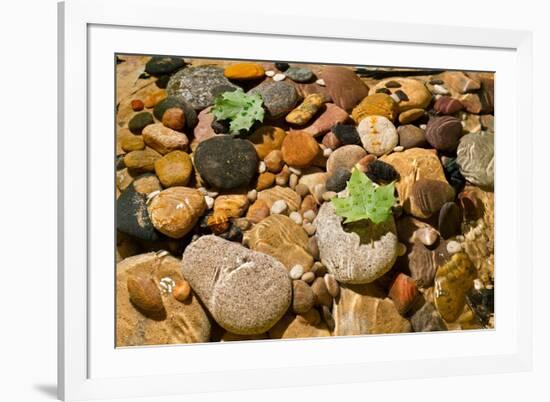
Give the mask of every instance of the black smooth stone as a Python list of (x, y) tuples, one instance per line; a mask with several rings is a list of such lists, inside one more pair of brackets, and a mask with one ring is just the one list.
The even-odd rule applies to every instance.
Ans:
[(353, 125), (338, 124), (332, 127), (332, 131), (341, 143), (345, 145), (352, 145), (361, 143), (360, 137), (355, 126)]
[(351, 177), (351, 173), (348, 169), (344, 168), (338, 168), (330, 175), (326, 182), (326, 189), (329, 191), (339, 192), (345, 189), (348, 181)]
[(163, 100), (158, 103), (154, 108), (153, 113), (157, 120), (162, 121), (163, 114), (170, 108), (179, 108), (183, 110), (185, 115), (185, 121), (186, 127), (191, 129), (195, 127), (198, 122), (196, 111), (191, 107), (191, 105), (182, 98), (173, 96), (169, 96)]
[(133, 185), (129, 185), (120, 195), (116, 202), (116, 226), (119, 231), (142, 240), (151, 241), (159, 240), (159, 234), (154, 227), (150, 219), (147, 208), (147, 196), (134, 190)]
[(161, 89), (165, 89), (167, 85), (170, 78), (170, 75), (161, 75), (155, 82), (156, 86)]
[(229, 132), (230, 124), (228, 120), (216, 120), (215, 118), (212, 122), (211, 126), (215, 133), (218, 134), (226, 134)]
[(399, 98), (402, 101), (408, 101), (409, 99), (407, 95), (401, 90), (397, 90), (395, 93)]
[(451, 158), (444, 164), (444, 171), (446, 178), (449, 183), (455, 190), (457, 194), (461, 192), (465, 185), (466, 180), (461, 173), (458, 165), (455, 158)]
[(242, 230), (238, 227), (233, 224), (232, 223), (229, 229), (229, 230), (219, 235), (221, 237), (227, 240), (238, 242), (240, 243), (242, 241), (243, 235)]
[(438, 224), (438, 228), (441, 235), (445, 240), (451, 237), (460, 233), (461, 221), (461, 216), (460, 209), (456, 203), (452, 202), (446, 202), (442, 207), (439, 213)]
[(155, 123), (153, 117), (150, 112), (141, 112), (134, 115), (130, 120), (128, 124), (128, 127), (131, 132), (135, 134), (141, 134), (142, 130), (148, 125)]
[(377, 183), (388, 183), (399, 179), (399, 174), (392, 165), (386, 163), (379, 160), (375, 160), (368, 165), (366, 175), (373, 181)]
[(276, 62), (275, 65), (276, 68), (282, 72), (286, 71), (289, 67), (290, 67), (288, 63), (284, 62)]
[(386, 88), (400, 88), (401, 86), (402, 85), (398, 82), (393, 80), (389, 80), (385, 85)]
[(391, 95), (392, 94), (390, 90), (386, 88), (382, 87), (384, 88), (379, 88), (374, 92), (379, 93), (383, 93), (389, 95)]
[(186, 62), (183, 59), (174, 57), (166, 56), (154, 56), (145, 64), (145, 71), (149, 74), (155, 76), (169, 75), (184, 67)]
[(116, 159), (116, 168), (117, 170), (124, 169), (126, 166), (124, 162), (124, 155), (118, 155)]
[(231, 189), (242, 186), (247, 186), (257, 172), (258, 160), (256, 151), (252, 143), (247, 140), (235, 138), (231, 136), (220, 135), (201, 142), (196, 148), (194, 160), (195, 166), (201, 177), (209, 184), (220, 189)]
[(494, 312), (494, 288), (490, 289), (472, 289), (467, 295), (467, 301), (474, 313), (476, 318), (482, 325), (486, 325), (488, 322), (490, 317)]

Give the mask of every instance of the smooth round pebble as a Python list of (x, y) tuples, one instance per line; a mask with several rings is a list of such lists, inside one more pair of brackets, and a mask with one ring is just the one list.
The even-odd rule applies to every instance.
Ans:
[(449, 254), (455, 254), (461, 251), (462, 249), (462, 247), (460, 243), (456, 241), (452, 240), (448, 242), (446, 246), (446, 249)]
[(301, 225), (302, 223), (302, 217), (300, 213), (296, 211), (294, 211), (289, 214), (289, 218), (295, 222), (296, 224)]
[(309, 284), (313, 282), (315, 279), (315, 274), (312, 272), (307, 272), (302, 275), (301, 280)]
[(296, 280), (301, 278), (304, 273), (304, 267), (301, 265), (294, 265), (291, 269), (289, 273), (289, 275), (291, 278)]
[(357, 129), (363, 146), (368, 152), (377, 156), (380, 156), (390, 152), (398, 145), (398, 136), (396, 128), (390, 120), (382, 116), (368, 116), (362, 120)]
[(285, 201), (283, 200), (276, 200), (272, 205), (270, 210), (271, 214), (282, 214), (286, 212), (288, 207)]

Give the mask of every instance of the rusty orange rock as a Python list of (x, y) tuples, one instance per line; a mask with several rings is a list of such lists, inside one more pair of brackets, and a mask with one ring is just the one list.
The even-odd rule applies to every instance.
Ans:
[(364, 98), (352, 111), (352, 117), (356, 123), (360, 123), (365, 117), (374, 115), (379, 116), (383, 116), (394, 122), (398, 114), (398, 105), (390, 96), (384, 93), (375, 93)]
[(264, 76), (265, 72), (264, 68), (260, 64), (255, 63), (242, 62), (244, 63), (238, 63), (225, 67), (224, 74), (226, 78), (234, 80), (251, 80), (261, 78)]
[(315, 140), (310, 134), (302, 131), (290, 131), (283, 141), (281, 148), (284, 160), (288, 165), (296, 167), (309, 167), (315, 159), (320, 150), (318, 143)]

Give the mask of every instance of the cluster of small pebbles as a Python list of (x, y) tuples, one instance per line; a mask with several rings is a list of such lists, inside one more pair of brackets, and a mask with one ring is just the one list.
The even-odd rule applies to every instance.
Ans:
[[(117, 230), (117, 345), (122, 346), (257, 339), (272, 339), (490, 328), (494, 327), (494, 147), (493, 74), (452, 71), (432, 71), (313, 65), (279, 62), (218, 61), (161, 56), (118, 55), (117, 68), (116, 220)], [(395, 183), (397, 201), (388, 220), (379, 224), (366, 220), (344, 224), (330, 200), (347, 195), (346, 185), (354, 168), (365, 174), (377, 185)], [(230, 135), (228, 121), (217, 121), (211, 111), (217, 95), (234, 90), (261, 95), (266, 117), (238, 135)]]

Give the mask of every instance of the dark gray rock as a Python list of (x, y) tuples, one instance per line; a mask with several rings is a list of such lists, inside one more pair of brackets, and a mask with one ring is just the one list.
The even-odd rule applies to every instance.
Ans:
[(361, 141), (355, 125), (337, 124), (331, 130), (342, 144), (347, 145), (355, 145), (359, 144), (360, 146)]
[(258, 159), (256, 151), (253, 145), (249, 140), (237, 139), (230, 136), (221, 135), (206, 140), (200, 143), (195, 152), (194, 162), (196, 168), (203, 179), (211, 185), (221, 189), (230, 189), (248, 185), (257, 172)]
[(147, 196), (136, 191), (133, 185), (129, 185), (122, 193), (116, 201), (116, 224), (119, 231), (137, 238), (148, 241), (154, 241), (159, 239), (159, 234), (155, 229), (150, 219), (147, 208)]
[(259, 93), (262, 97), (264, 105), (268, 112), (269, 117), (275, 119), (289, 113), (296, 105), (299, 99), (299, 96), (294, 85), (284, 81), (265, 81), (265, 82), (252, 89), (248, 92), (250, 94)]
[(164, 114), (168, 109), (173, 108), (179, 108), (183, 110), (185, 115), (185, 124), (187, 128), (191, 129), (195, 127), (198, 122), (197, 113), (189, 103), (184, 99), (179, 97), (169, 96), (163, 100), (158, 103), (154, 108), (153, 113), (157, 120), (161, 121)]
[(297, 82), (301, 83), (310, 81), (313, 77), (313, 73), (310, 69), (302, 67), (290, 67), (285, 71), (285, 75), (289, 78), (296, 82)]
[(223, 68), (215, 66), (198, 66), (196, 67), (190, 67), (180, 70), (171, 77), (166, 88), (168, 95), (180, 97), (184, 99), (196, 110), (201, 110), (209, 106), (213, 105), (216, 96), (228, 90), (240, 88), (232, 83), (223, 75)]
[(326, 182), (326, 189), (329, 191), (339, 192), (345, 189), (347, 182), (351, 178), (351, 173), (348, 169), (344, 168), (337, 168), (329, 177)]
[(441, 236), (445, 239), (449, 238), (460, 233), (461, 220), (461, 216), (459, 207), (453, 202), (448, 202), (443, 205), (440, 211), (438, 221), (438, 228)]
[(141, 134), (142, 130), (148, 125), (155, 123), (153, 117), (150, 112), (141, 112), (134, 115), (130, 120), (128, 124), (128, 127), (131, 132), (135, 134)]
[(373, 181), (379, 184), (382, 183), (388, 183), (399, 179), (399, 174), (392, 165), (379, 160), (376, 160), (368, 164), (367, 169), (366, 175)]
[(412, 315), (410, 321), (415, 332), (422, 332), (441, 331), (448, 330), (445, 323), (436, 309), (433, 304), (426, 302), (421, 308)]
[(185, 66), (185, 61), (181, 58), (166, 56), (154, 56), (145, 64), (145, 72), (151, 75), (155, 76), (159, 76), (168, 75), (173, 73)]

